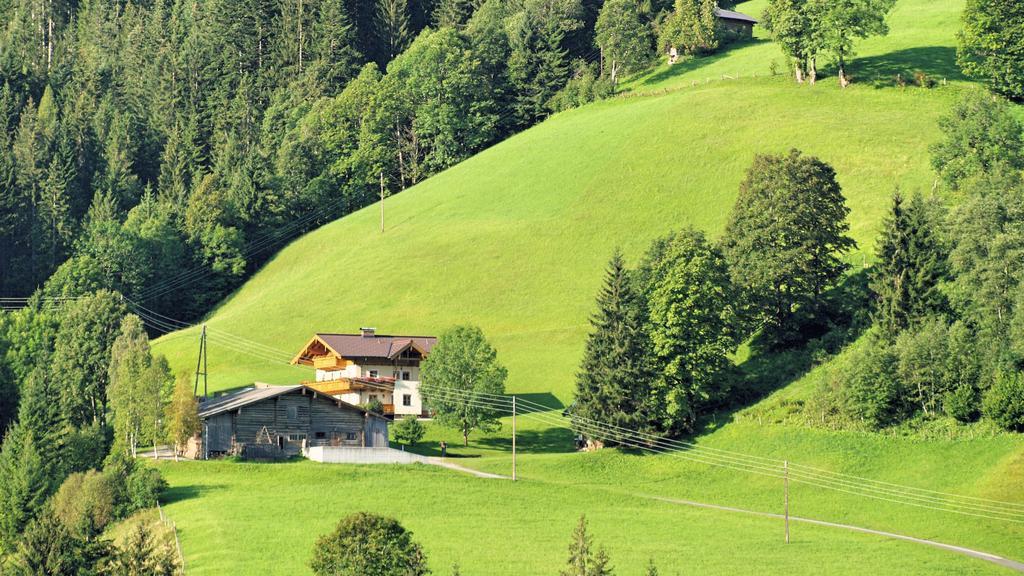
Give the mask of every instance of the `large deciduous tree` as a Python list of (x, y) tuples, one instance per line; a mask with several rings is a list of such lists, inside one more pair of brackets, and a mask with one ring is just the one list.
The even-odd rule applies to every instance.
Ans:
[(816, 78), (816, 67), (813, 61), (817, 51), (810, 14), (807, 8), (808, 0), (770, 0), (762, 18), (762, 25), (771, 33), (774, 40), (791, 60), (797, 83), (803, 83), (807, 74), (811, 74), (810, 81), (814, 82)]
[(643, 295), (639, 294), (620, 254), (617, 250), (608, 266), (604, 283), (597, 297), (597, 310), (590, 319), (592, 329), (587, 341), (582, 362), (576, 378), (576, 396), (572, 413), (574, 426), (580, 434), (602, 444), (614, 443), (615, 434), (604, 429), (606, 424), (648, 433), (657, 432), (663, 427), (664, 397), (656, 392), (651, 350), (652, 346), (645, 320)]
[(106, 423), (107, 391), (112, 344), (117, 337), (126, 309), (119, 295), (108, 291), (102, 291), (75, 301), (68, 305), (61, 319), (61, 326), (56, 336), (53, 358), (54, 362), (61, 367), (57, 375), (62, 387), (61, 398), (62, 411), (71, 425), (78, 427), (94, 423)]
[(1024, 169), (1024, 127), (1013, 114), (1007, 102), (982, 90), (975, 90), (967, 93), (956, 102), (949, 113), (939, 118), (939, 126), (944, 134), (942, 140), (930, 146), (932, 165), (945, 183), (956, 190), (973, 178), (994, 176), (1002, 172), (1014, 173)]
[(749, 169), (728, 222), (722, 245), (734, 282), (744, 288), (763, 323), (766, 334), (777, 344), (785, 343), (799, 327), (792, 324), (797, 307), (807, 307), (812, 313), (818, 310), (822, 293), (839, 279), (849, 266), (840, 257), (857, 244), (848, 236), (849, 226), (846, 219), (849, 211), (833, 168), (824, 162), (794, 149), (783, 155), (758, 155)]
[(323, 535), (317, 540), (310, 566), (316, 576), (391, 576), (400, 574), (404, 576), (420, 576), (429, 574), (426, 557), (421, 546), (412, 539), (412, 533), (405, 529), (397, 520), (364, 512), (358, 512), (343, 518), (331, 533)]
[(128, 314), (121, 323), (119, 333), (112, 345), (109, 368), (109, 383), (107, 391), (115, 436), (115, 449), (122, 449), (135, 458), (140, 441), (158, 441), (161, 437), (157, 429), (163, 410), (162, 394), (169, 380), (165, 362), (154, 361), (151, 355), (148, 339), (140, 319), (133, 314)]
[(183, 452), (189, 440), (201, 431), (201, 424), (198, 414), (198, 401), (194, 394), (194, 388), (188, 377), (187, 373), (180, 373), (176, 379), (172, 398), (166, 409), (166, 418), (168, 438), (173, 444), (175, 449), (175, 456)]
[(496, 351), (488, 342), (480, 328), (472, 326), (457, 326), (444, 332), (422, 365), (422, 391), (424, 400), (439, 424), (457, 429), (462, 433), (466, 446), (470, 432), (475, 430), (490, 431), (500, 427), (500, 410), (494, 407), (494, 397), (504, 394), (504, 386), (508, 371), (498, 362)]
[(852, 55), (855, 41), (872, 36), (884, 35), (889, 32), (885, 17), (895, 4), (895, 0), (808, 0), (808, 8), (813, 15), (814, 36), (821, 50), (831, 53), (836, 59), (840, 85), (844, 88), (850, 83), (846, 72), (847, 59)]
[(682, 52), (690, 54), (707, 54), (715, 51), (719, 45), (719, 24), (716, 12), (717, 4), (715, 0), (676, 0), (673, 11), (663, 21), (659, 31), (659, 48), (664, 49), (675, 47)]
[(641, 264), (640, 277), (644, 285), (650, 324), (649, 328), (658, 370), (662, 379), (662, 397), (667, 400), (672, 432), (692, 431), (702, 408), (710, 402), (722, 399), (727, 391), (725, 376), (731, 364), (730, 358), (744, 334), (738, 307), (738, 293), (731, 279), (726, 261), (718, 249), (710, 245), (700, 231), (686, 229), (656, 241)]
[(968, 0), (963, 15), (964, 27), (960, 33), (957, 55), (959, 65), (969, 75), (981, 78), (996, 92), (1014, 100), (1024, 100), (1024, 10), (1019, 2), (1008, 0)]

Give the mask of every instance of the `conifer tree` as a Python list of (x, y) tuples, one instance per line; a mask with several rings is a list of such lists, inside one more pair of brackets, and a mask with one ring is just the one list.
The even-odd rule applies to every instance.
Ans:
[(377, 0), (377, 21), (378, 33), (385, 51), (386, 59), (383, 64), (391, 61), (403, 51), (410, 39), (410, 32), (407, 0)]
[(107, 291), (101, 291), (70, 304), (65, 310), (56, 339), (54, 354), (54, 361), (61, 366), (58, 377), (61, 384), (61, 410), (72, 426), (78, 427), (93, 423), (105, 423), (107, 402), (106, 390), (109, 381), (110, 349), (118, 334), (125, 308), (118, 294)]
[(593, 551), (592, 539), (588, 532), (586, 517), (582, 514), (573, 533), (569, 548), (569, 558), (566, 567), (560, 572), (560, 576), (613, 576), (613, 571), (610, 565), (610, 560), (604, 548), (600, 547), (597, 551)]
[(643, 299), (635, 290), (621, 253), (616, 251), (608, 265), (604, 284), (597, 297), (597, 310), (591, 318), (592, 330), (587, 341), (583, 359), (577, 376), (575, 404), (572, 413), (577, 430), (585, 436), (602, 443), (608, 443), (610, 439), (574, 418), (594, 420), (616, 426), (648, 432), (657, 432), (662, 419), (664, 402), (656, 395), (654, 386), (655, 376), (649, 352), (652, 346), (645, 324)]
[(24, 384), (18, 412), (18, 421), (5, 435), (0, 456), (0, 555), (12, 551), (18, 536), (29, 522), (41, 511), (47, 498), (57, 489), (66, 474), (64, 439), (66, 431), (66, 420), (60, 412), (58, 384), (38, 367), (32, 373)]
[(918, 194), (914, 195), (908, 204), (898, 192), (893, 197), (890, 213), (885, 222), (883, 234), (878, 243), (877, 254), (879, 261), (873, 268), (871, 274), (871, 288), (876, 296), (873, 321), (881, 327), (884, 334), (891, 338), (920, 318), (940, 310), (944, 299), (938, 287), (946, 272), (946, 254), (939, 236), (932, 207)]

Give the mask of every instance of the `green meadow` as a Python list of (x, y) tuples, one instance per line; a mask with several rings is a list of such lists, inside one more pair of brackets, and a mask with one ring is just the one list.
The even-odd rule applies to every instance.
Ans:
[[(454, 562), (468, 575), (554, 574), (565, 561), (569, 536), (580, 513), (586, 513), (596, 542), (606, 547), (619, 575), (639, 576), (650, 559), (654, 559), (664, 574), (754, 574), (777, 573), (816, 574), (1001, 574), (1005, 569), (949, 552), (844, 530), (793, 523), (791, 544), (784, 545), (781, 520), (670, 504), (631, 494), (650, 491), (654, 486), (645, 483), (632, 488), (589, 487), (570, 481), (550, 482), (528, 478), (518, 482), (481, 479), (430, 466), (345, 466), (298, 462), (279, 464), (244, 464), (229, 462), (170, 462), (158, 465), (172, 485), (165, 510), (177, 523), (189, 574), (250, 574), (287, 575), (309, 573), (307, 566), (317, 535), (328, 532), (343, 514), (364, 509), (398, 518), (424, 546), (435, 574), (448, 574)], [(600, 473), (586, 482), (595, 483), (615, 468), (626, 469), (630, 465), (611, 462), (574, 462), (563, 457), (559, 469)]]
[[(377, 204), (324, 226), (289, 244), (208, 317), (210, 389), (225, 390), (255, 382), (286, 383), (312, 378), (312, 371), (286, 363), (315, 331), (347, 332), (374, 325), (380, 333), (436, 334), (459, 322), (481, 325), (509, 370), (508, 390), (553, 407), (569, 404), (593, 304), (606, 262), (617, 246), (634, 263), (652, 239), (683, 226), (699, 227), (715, 238), (723, 229), (745, 171), (756, 154), (798, 148), (834, 165), (851, 211), (851, 230), (860, 247), (847, 257), (855, 270), (869, 263), (880, 224), (894, 189), (929, 191), (935, 183), (927, 148), (940, 137), (935, 121), (970, 84), (957, 73), (954, 47), (962, 1), (899, 0), (890, 18), (891, 35), (862, 42), (850, 69), (856, 84), (840, 91), (826, 66), (817, 87), (792, 83), (779, 49), (762, 36), (709, 58), (656, 67), (626, 83), (625, 95), (560, 114), (386, 201), (386, 231), (381, 234)], [(165, 511), (178, 523), (189, 573), (304, 574), (314, 541), (348, 511), (367, 510), (396, 516), (423, 544), (436, 574), (446, 574), (457, 561), (465, 574), (554, 574), (564, 562), (569, 535), (580, 513), (588, 514), (596, 540), (607, 547), (619, 574), (638, 575), (651, 557), (665, 574), (1006, 574), (1006, 569), (946, 551), (839, 529), (795, 524), (793, 543), (783, 546), (781, 523), (776, 519), (668, 504), (650, 496), (678, 498), (767, 512), (782, 512), (779, 480), (693, 462), (680, 456), (622, 453), (572, 454), (570, 431), (552, 424), (555, 412), (544, 421), (519, 418), (519, 482), (482, 479), (439, 468), (330, 466), (306, 462), (261, 465), (226, 462), (157, 463), (171, 484)], [(793, 461), (838, 472), (944, 492), (1024, 503), (1024, 439), (967, 429), (932, 438), (818, 430), (786, 418), (787, 402), (807, 397), (827, 365), (794, 369), (763, 390), (774, 393), (736, 413), (719, 415), (695, 441), (700, 445)], [(929, 538), (1024, 560), (1024, 525), (945, 513), (793, 483), (792, 514)], [(500, 433), (474, 436), (464, 449), (456, 433), (433, 428), (415, 450), (434, 454), (438, 441), (447, 440), (463, 466), (508, 474), (511, 464), (508, 422)], [(166, 335), (154, 345), (178, 371), (195, 370), (198, 328)], [(919, 71), (950, 82), (932, 89), (895, 87), (895, 77)], [(758, 16), (767, 1), (752, 0), (737, 9)]]

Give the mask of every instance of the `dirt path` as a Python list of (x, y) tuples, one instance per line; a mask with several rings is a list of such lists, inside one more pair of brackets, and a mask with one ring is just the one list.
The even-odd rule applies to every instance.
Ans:
[[(929, 546), (961, 554), (989, 562), (1020, 572), (1024, 573), (1024, 563), (992, 554), (968, 548), (905, 535), (844, 524), (806, 518), (790, 516), (790, 521), (842, 529), (881, 536)], [(668, 503), (766, 517), (784, 519), (782, 514), (755, 511), (726, 506), (709, 504), (686, 500), (649, 495), (643, 495), (643, 497)]]
[(477, 477), (492, 479), (506, 479), (510, 480), (511, 478), (507, 476), (479, 471), (456, 464), (452, 463), (450, 460), (446, 460), (436, 457), (427, 457), (427, 463), (435, 465), (464, 473), (470, 474)]

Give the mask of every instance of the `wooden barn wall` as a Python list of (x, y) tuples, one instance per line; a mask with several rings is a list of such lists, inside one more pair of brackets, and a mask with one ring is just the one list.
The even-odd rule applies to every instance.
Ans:
[(230, 414), (220, 414), (207, 419), (206, 424), (206, 441), (208, 445), (206, 449), (211, 452), (226, 452), (231, 449), (232, 425), (232, 418)]
[[(352, 408), (338, 406), (331, 397), (296, 391), (248, 405), (235, 412), (215, 416), (207, 419), (211, 452), (225, 452), (230, 449), (232, 435), (239, 444), (256, 444), (258, 440), (266, 444), (268, 438), (260, 432), (266, 427), (271, 443), (283, 442), (286, 451), (293, 454), (300, 452), (303, 436), (311, 442), (322, 443), (329, 442), (333, 439), (340, 439), (342, 444), (361, 445), (365, 434), (366, 446), (386, 447), (388, 438), (387, 421), (380, 418), (364, 418), (362, 412)], [(355, 433), (355, 441), (346, 441), (346, 434)], [(318, 438), (317, 433), (321, 433), (324, 437)]]

